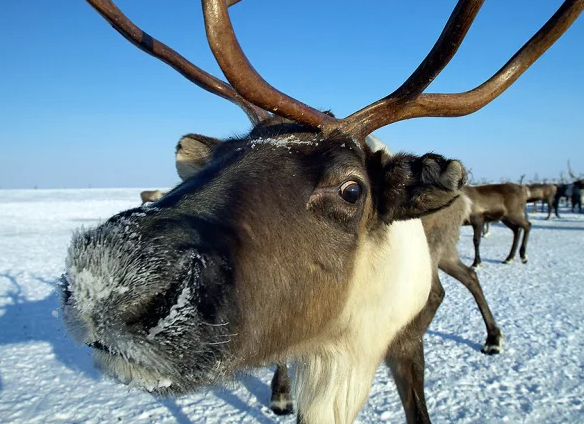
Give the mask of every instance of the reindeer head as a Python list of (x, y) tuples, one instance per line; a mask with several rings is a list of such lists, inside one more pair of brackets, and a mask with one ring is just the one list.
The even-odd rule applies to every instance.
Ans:
[[(528, 45), (487, 84), (488, 97), (482, 88), (461, 94), (421, 94), (456, 51), (482, 2), (460, 1), (437, 44), (413, 75), (393, 94), (342, 120), (293, 100), (264, 82), (245, 59), (231, 28), (225, 0), (202, 0), (209, 42), (231, 86), (201, 71), (181, 56), (135, 27), (109, 0), (88, 0), (114, 27), (140, 48), (170, 64), (197, 84), (240, 105), (255, 125), (248, 135), (223, 141), (196, 135), (183, 136), (177, 147), (177, 169), (184, 182), (152, 205), (122, 212), (96, 228), (73, 236), (62, 286), (64, 318), (69, 330), (79, 341), (92, 347), (98, 364), (104, 371), (122, 380), (159, 393), (183, 393), (231, 376), (236, 371), (265, 364), (292, 353), (304, 352), (343, 333), (349, 292), (368, 288), (355, 286), (364, 272), (374, 273), (382, 257), (363, 260), (365, 243), (385, 243), (395, 222), (417, 218), (447, 206), (458, 196), (467, 176), (461, 164), (432, 153), (420, 157), (404, 154), (390, 156), (383, 151), (374, 151), (363, 141), (370, 132), (391, 122), (419, 116), (454, 116), (472, 112), (490, 101), (523, 72), (514, 61), (536, 60)], [(573, 6), (562, 13), (573, 20), (576, 13)], [(567, 28), (565, 16), (556, 19), (561, 24)], [(392, 251), (399, 251), (400, 245), (390, 245)]]

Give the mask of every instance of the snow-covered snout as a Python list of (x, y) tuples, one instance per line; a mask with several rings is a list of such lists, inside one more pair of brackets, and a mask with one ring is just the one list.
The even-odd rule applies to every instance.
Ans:
[[(461, 164), (430, 153), (421, 157), (403, 154), (390, 157), (340, 134), (326, 138), (290, 123), (254, 129), (249, 137), (222, 142), (192, 135), (182, 139), (177, 149), (177, 167), (184, 182), (154, 204), (120, 213), (99, 227), (74, 236), (67, 261), (67, 269), (62, 286), (65, 324), (77, 340), (92, 347), (99, 367), (119, 380), (159, 393), (183, 393), (232, 377), (236, 372), (315, 351), (345, 339), (359, 319), (361, 304), (377, 305), (389, 322), (368, 322), (372, 326), (401, 328), (422, 308), (429, 293), (429, 278), (424, 277), (423, 289), (409, 289), (400, 281), (399, 291), (387, 274), (388, 254), (401, 248), (391, 236), (393, 222), (419, 217), (448, 205), (457, 197), (466, 175)], [(375, 279), (374, 302), (363, 298), (369, 287), (354, 286)], [(363, 246), (386, 244), (382, 254), (371, 255)], [(427, 252), (422, 267), (424, 276), (429, 275)], [(396, 275), (406, 275), (408, 271), (395, 269)]]
[[(203, 247), (196, 242), (201, 239), (195, 229), (183, 226), (172, 229), (167, 223), (157, 222), (155, 209), (138, 209), (117, 215), (96, 229), (74, 235), (66, 262), (67, 271), (62, 280), (64, 321), (73, 337), (79, 342), (94, 348), (95, 360), (99, 368), (124, 382), (162, 393), (182, 392), (193, 386), (214, 383), (220, 376), (220, 363), (224, 360), (222, 348), (230, 339), (229, 316), (219, 307), (224, 300), (222, 288), (227, 288), (231, 280), (229, 267), (208, 243)], [(195, 360), (188, 362), (174, 360), (185, 356)], [(207, 369), (215, 369), (216, 375), (208, 375)], [(161, 232), (150, 232), (156, 226)]]

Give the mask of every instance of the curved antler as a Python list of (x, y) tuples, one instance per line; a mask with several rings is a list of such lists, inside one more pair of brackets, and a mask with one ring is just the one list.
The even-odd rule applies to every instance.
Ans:
[(378, 128), (402, 120), (420, 117), (454, 117), (467, 115), (480, 109), (496, 98), (517, 80), (554, 42), (558, 40), (584, 10), (584, 0), (566, 0), (557, 11), (535, 35), (495, 74), (483, 84), (468, 92), (452, 94), (422, 94), (407, 102), (403, 103), (393, 98), (394, 94), (359, 111), (345, 119), (342, 125), (350, 132), (355, 132), (366, 135)]
[(378, 128), (401, 120), (426, 116), (441, 117), (462, 116), (477, 111), (503, 92), (561, 36), (579, 15), (584, 7), (584, 0), (566, 0), (556, 13), (522, 48), (505, 66), (485, 83), (469, 92), (456, 94), (422, 94), (424, 91), (455, 55), (485, 0), (459, 0), (434, 47), (410, 77), (392, 94), (366, 107), (344, 119), (335, 119), (280, 92), (266, 82), (249, 63), (238, 42), (232, 27), (225, 0), (202, 0), (208, 40), (214, 54), (227, 79), (240, 94), (249, 101), (278, 115), (319, 128), (325, 133), (340, 129), (359, 138), (363, 138)]
[(396, 90), (388, 96), (345, 118), (342, 125), (347, 132), (361, 132), (366, 136), (374, 130), (390, 123), (396, 112), (402, 109), (404, 105), (418, 97), (431, 83), (439, 74), (455, 55), (474, 21), (485, 0), (459, 0), (448, 20), (440, 36), (431, 50), (411, 76)]
[(282, 93), (270, 85), (262, 78), (248, 61), (239, 44), (233, 30), (225, 0), (202, 0), (207, 36), (211, 48), (226, 78), (241, 95), (252, 103), (281, 116), (319, 128), (326, 132), (330, 132), (340, 127), (347, 132), (366, 136), (370, 131), (365, 134), (362, 128), (381, 121), (374, 112), (379, 111), (391, 114), (393, 105), (399, 105), (420, 95), (452, 58), (458, 49), (482, 5), (485, 0), (460, 0), (457, 5), (436, 44), (422, 63), (404, 84), (393, 93), (360, 113), (353, 115), (347, 120), (335, 119)]
[[(241, 107), (252, 123), (256, 124), (269, 117), (269, 113), (247, 101), (228, 84), (197, 67), (177, 52), (163, 43), (155, 39), (138, 27), (131, 21), (109, 0), (85, 0), (122, 35), (133, 44), (142, 50), (172, 67), (189, 80), (205, 90), (224, 98)], [(241, 0), (230, 0), (229, 6), (238, 2)]]

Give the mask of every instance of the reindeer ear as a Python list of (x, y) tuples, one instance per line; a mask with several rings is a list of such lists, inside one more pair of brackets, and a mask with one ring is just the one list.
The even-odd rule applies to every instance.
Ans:
[(467, 175), (465, 169), (459, 161), (446, 159), (442, 156), (430, 153), (420, 157), (401, 153), (385, 159), (381, 171), (383, 181), (381, 190), (379, 190), (378, 209), (384, 220), (389, 223), (396, 220), (404, 220), (421, 217), (439, 210), (449, 205), (461, 194), (460, 189), (466, 182)]
[(176, 147), (175, 155), (177, 172), (180, 178), (184, 181), (188, 179), (198, 172), (206, 165), (209, 160), (213, 150), (220, 140), (214, 138), (196, 134), (187, 134), (180, 139)]

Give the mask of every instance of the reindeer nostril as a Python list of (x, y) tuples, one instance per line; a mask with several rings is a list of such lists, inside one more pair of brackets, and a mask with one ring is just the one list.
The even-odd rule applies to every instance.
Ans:
[(179, 304), (179, 298), (185, 288), (182, 285), (174, 283), (167, 290), (154, 296), (141, 314), (133, 319), (128, 321), (126, 325), (137, 325), (139, 322), (144, 329), (149, 329), (156, 326), (160, 321), (165, 318), (171, 313), (173, 306)]

